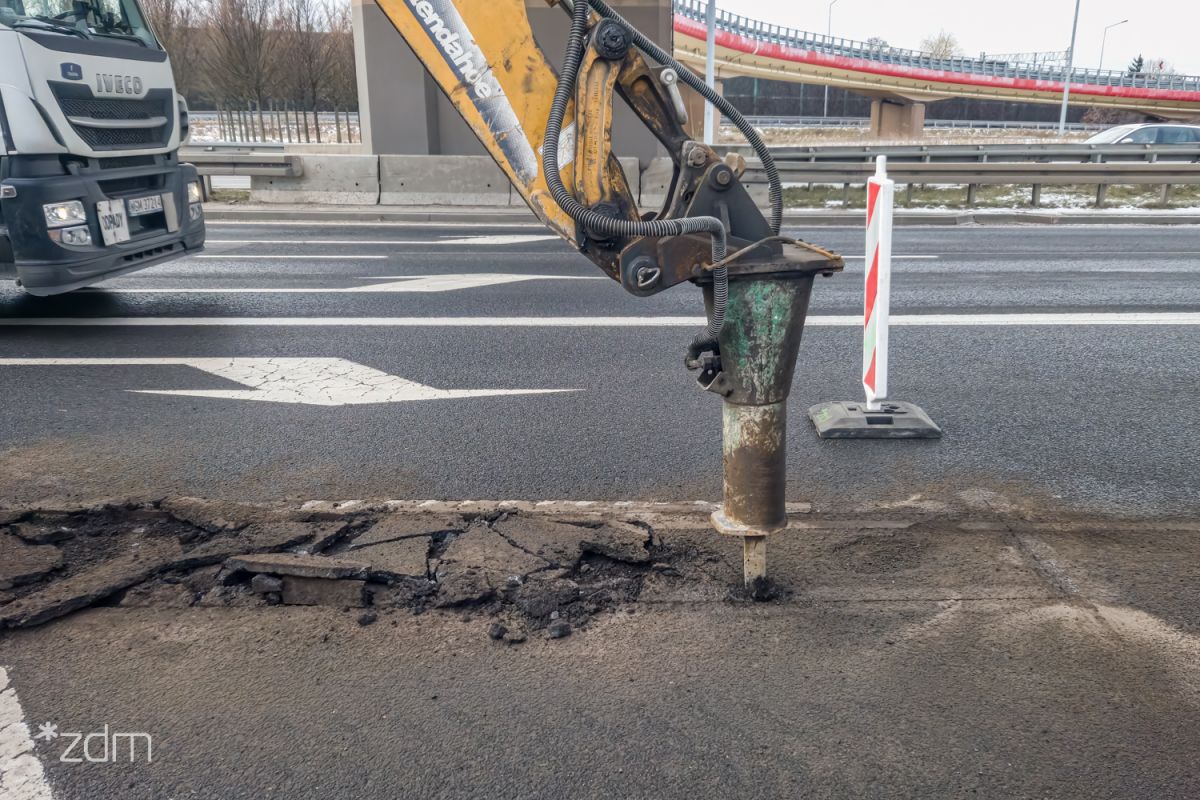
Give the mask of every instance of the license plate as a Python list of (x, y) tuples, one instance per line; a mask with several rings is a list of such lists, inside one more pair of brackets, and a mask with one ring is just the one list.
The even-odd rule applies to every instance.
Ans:
[(129, 216), (133, 217), (152, 213), (161, 212), (163, 209), (163, 202), (161, 194), (139, 198), (131, 198), (127, 200)]
[(130, 234), (124, 200), (107, 200), (96, 203), (96, 207), (103, 243), (109, 245), (130, 241)]

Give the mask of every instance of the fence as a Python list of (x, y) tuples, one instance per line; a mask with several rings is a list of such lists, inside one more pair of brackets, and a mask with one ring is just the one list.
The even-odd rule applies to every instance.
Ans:
[(340, 110), (320, 112), (310, 110), (302, 111), (288, 104), (271, 104), (261, 109), (250, 103), (244, 108), (223, 105), (212, 111), (192, 111), (189, 115), (192, 131), (192, 140), (199, 143), (219, 142), (268, 143), (352, 143), (361, 142), (358, 112)]

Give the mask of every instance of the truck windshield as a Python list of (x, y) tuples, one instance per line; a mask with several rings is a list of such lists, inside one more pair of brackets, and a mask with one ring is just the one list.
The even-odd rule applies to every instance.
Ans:
[(0, 0), (0, 24), (22, 30), (39, 30), (89, 38), (100, 38), (129, 41), (133, 45), (159, 48), (158, 44), (146, 23), (135, 0)]

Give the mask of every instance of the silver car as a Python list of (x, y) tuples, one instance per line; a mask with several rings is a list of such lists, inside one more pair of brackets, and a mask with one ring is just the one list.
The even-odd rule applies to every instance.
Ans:
[(1161, 123), (1150, 123), (1146, 124), (1130, 124), (1114, 127), (1098, 133), (1086, 140), (1087, 144), (1200, 144), (1200, 125), (1171, 124)]

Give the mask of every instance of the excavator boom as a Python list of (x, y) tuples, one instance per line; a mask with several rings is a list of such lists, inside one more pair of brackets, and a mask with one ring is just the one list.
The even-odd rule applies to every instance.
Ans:
[[(553, 68), (533, 37), (524, 0), (377, 0), (378, 4), (538, 218), (634, 295), (648, 296), (687, 281), (702, 287), (709, 324), (689, 345), (685, 364), (698, 372), (700, 385), (724, 398), (725, 503), (713, 519), (717, 531), (744, 539), (746, 583), (757, 590), (765, 579), (765, 536), (787, 526), (784, 499), (786, 405), (814, 276), (841, 270), (841, 257), (781, 235), (782, 199), (778, 173), (758, 134), (733, 107), (601, 0), (547, 0), (570, 12), (571, 23), (560, 72)], [(616, 97), (625, 101), (674, 161), (673, 177), (662, 209), (640, 210), (610, 143)], [(685, 132), (686, 110), (679, 84), (688, 85), (735, 123), (756, 151), (769, 182), (770, 217), (764, 217), (741, 182), (746, 163), (739, 156), (719, 157), (710, 146), (691, 140)]]

